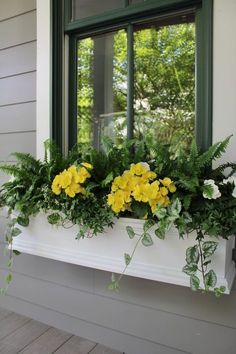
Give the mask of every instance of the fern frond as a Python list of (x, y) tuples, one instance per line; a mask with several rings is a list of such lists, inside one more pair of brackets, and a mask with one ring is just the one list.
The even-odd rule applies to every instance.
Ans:
[(194, 140), (196, 139), (193, 139), (190, 149), (189, 161), (191, 161), (189, 162), (195, 161), (199, 154), (199, 152), (196, 141)]
[(27, 153), (16, 152), (11, 154), (12, 156), (16, 157), (17, 161), (17, 163), (20, 163), (27, 166), (31, 166), (35, 168), (38, 168), (40, 164), (39, 160), (36, 160), (31, 154)]
[(228, 177), (233, 175), (236, 171), (236, 163), (232, 163), (228, 162), (219, 166), (215, 169), (213, 170), (211, 174), (211, 178), (215, 179), (216, 178), (219, 176), (223, 177), (222, 176), (224, 171), (229, 168), (231, 169), (230, 174), (229, 172)]
[(17, 177), (19, 174), (21, 170), (15, 165), (11, 165), (3, 164), (1, 165), (0, 166), (0, 171), (1, 171), (6, 174), (9, 175), (14, 175), (12, 176)]
[(50, 159), (56, 159), (59, 153), (58, 147), (57, 147), (56, 143), (51, 140), (52, 139), (47, 139), (44, 143), (44, 161), (47, 162), (49, 158)]
[(232, 136), (232, 135), (228, 137), (223, 141), (222, 142), (218, 142), (209, 147), (209, 149), (201, 155), (199, 156), (198, 160), (198, 164), (199, 168), (203, 168), (211, 165), (212, 161), (217, 159), (221, 157), (224, 152), (225, 152), (227, 147), (229, 143), (229, 141)]
[(228, 136), (225, 140), (222, 140), (224, 141), (218, 143), (216, 149), (214, 156), (214, 160), (220, 158), (223, 154), (224, 153), (225, 153), (228, 146), (230, 140), (233, 135)]

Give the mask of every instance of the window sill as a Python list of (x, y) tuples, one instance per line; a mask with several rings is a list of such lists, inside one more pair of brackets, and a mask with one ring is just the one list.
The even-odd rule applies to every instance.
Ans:
[[(124, 253), (131, 253), (137, 241), (137, 238), (130, 240), (126, 232), (126, 226), (131, 225), (137, 233), (142, 232), (142, 227), (143, 221), (139, 220), (122, 218), (116, 221), (113, 229), (108, 229), (106, 233), (90, 238), (75, 240), (75, 237), (78, 231), (76, 225), (66, 230), (65, 228), (52, 226), (48, 223), (45, 215), (41, 214), (31, 220), (30, 226), (24, 229), (22, 234), (18, 237), (14, 239), (14, 248), (24, 253), (30, 254), (101, 270), (118, 273), (122, 272), (124, 268)], [(185, 252), (187, 247), (193, 245), (195, 239), (193, 234), (183, 240), (179, 239), (178, 232), (173, 228), (169, 233), (164, 241), (160, 240), (155, 236), (153, 237), (154, 245), (147, 248), (140, 244), (131, 263), (126, 270), (125, 274), (132, 276), (184, 286), (189, 286), (189, 277), (181, 271), (185, 263)], [(212, 267), (216, 272), (218, 279), (218, 284), (226, 286), (226, 293), (229, 293), (236, 273), (235, 265), (232, 259), (232, 250), (234, 246), (234, 238), (227, 241), (220, 238), (218, 247), (212, 261)]]

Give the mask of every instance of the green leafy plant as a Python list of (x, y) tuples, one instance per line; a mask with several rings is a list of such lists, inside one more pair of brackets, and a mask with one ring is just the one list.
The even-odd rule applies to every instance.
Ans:
[(226, 150), (230, 137), (221, 142), (214, 144), (205, 152), (199, 151), (194, 141), (189, 152), (181, 151), (174, 157), (169, 145), (153, 144), (148, 141), (128, 141), (118, 148), (108, 139), (104, 139), (102, 152), (89, 148), (84, 151), (78, 144), (66, 157), (59, 153), (55, 145), (48, 140), (45, 144), (45, 156), (43, 161), (36, 159), (28, 154), (18, 153), (13, 154), (17, 161), (15, 165), (1, 165), (0, 169), (11, 176), (10, 180), (1, 186), (0, 193), (0, 207), (7, 209), (8, 221), (5, 237), (9, 259), (8, 264), (9, 271), (6, 280), (6, 288), (1, 290), (4, 293), (12, 279), (13, 256), (20, 253), (13, 249), (13, 239), (21, 233), (20, 227), (28, 227), (31, 218), (41, 211), (46, 213), (49, 224), (55, 224), (65, 227), (78, 226), (77, 239), (92, 236), (103, 232), (105, 228), (112, 227), (116, 217), (133, 217), (144, 219), (143, 232), (137, 235), (130, 225), (127, 229), (128, 238), (137, 240), (132, 252), (124, 254), (124, 272), (119, 276), (113, 275), (110, 288), (117, 289), (122, 276), (131, 262), (137, 248), (141, 245), (151, 247), (156, 237), (164, 242), (165, 236), (172, 227), (177, 228), (181, 239), (193, 231), (196, 231), (196, 244), (186, 249), (186, 263), (182, 270), (190, 277), (190, 285), (193, 290), (207, 291), (213, 290), (218, 297), (225, 291), (224, 287), (217, 285), (217, 276), (211, 267), (211, 258), (216, 251), (219, 237), (227, 239), (236, 232), (236, 179), (234, 175), (236, 164), (228, 163), (212, 168), (212, 162), (220, 157)]

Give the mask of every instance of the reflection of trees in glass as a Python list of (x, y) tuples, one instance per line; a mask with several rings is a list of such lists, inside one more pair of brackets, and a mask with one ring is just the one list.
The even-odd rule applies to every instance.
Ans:
[(194, 24), (182, 24), (176, 25), (140, 30), (135, 33), (135, 137), (140, 138), (143, 136), (153, 138), (151, 139), (170, 143), (177, 148), (179, 143), (189, 145), (194, 133), (194, 118), (195, 88), (195, 45)]
[[(155, 141), (157, 140), (172, 144), (174, 150), (180, 143), (188, 146), (194, 134), (195, 102), (195, 24), (180, 24), (156, 28), (136, 29), (134, 34), (135, 70), (135, 80), (134, 84), (135, 94), (134, 104), (135, 116), (135, 128), (134, 135), (139, 139), (145, 136)], [(80, 40), (78, 47), (78, 142), (90, 143), (91, 139), (92, 123), (93, 93), (92, 76), (96, 75), (93, 71), (93, 39)], [(117, 113), (112, 114), (115, 141), (118, 143), (123, 139), (126, 128), (127, 86), (127, 39), (125, 31), (119, 31), (114, 35), (113, 80), (113, 111)]]
[(93, 64), (93, 42), (91, 38), (87, 38), (79, 41), (78, 44), (78, 59), (77, 66), (78, 70), (77, 85), (77, 124), (78, 138), (78, 142), (83, 143), (90, 143), (91, 139), (91, 129), (93, 98), (93, 89), (91, 73), (91, 68)]

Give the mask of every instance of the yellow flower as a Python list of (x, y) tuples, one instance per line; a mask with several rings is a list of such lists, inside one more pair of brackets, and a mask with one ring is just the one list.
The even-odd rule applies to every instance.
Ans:
[(150, 180), (154, 180), (157, 176), (155, 172), (149, 171), (147, 171), (147, 172), (143, 174), (141, 178), (142, 182), (146, 182)]
[(114, 202), (114, 194), (112, 193), (108, 195), (107, 203), (110, 207)]
[(124, 211), (125, 209), (125, 199), (126, 197), (124, 192), (120, 190), (119, 190), (116, 192), (108, 195), (108, 205), (110, 205), (115, 213), (119, 213), (120, 211)]
[(58, 174), (57, 176), (55, 176), (54, 180), (53, 180), (51, 188), (54, 194), (59, 195), (61, 192), (60, 177)]
[(161, 178), (160, 180), (163, 185), (167, 187), (172, 183), (172, 180), (168, 177), (166, 177), (162, 180)]
[(132, 164), (130, 170), (130, 172), (134, 175), (138, 175), (138, 176), (142, 175), (148, 171), (147, 167), (141, 164), (142, 163), (138, 163), (136, 164)]
[(90, 163), (84, 162), (80, 164), (85, 167), (87, 169), (93, 169), (93, 167)]
[(69, 171), (72, 175), (72, 182), (79, 183), (79, 175), (77, 167), (74, 165), (70, 166), (68, 169), (68, 173)]
[(176, 187), (174, 183), (171, 183), (168, 187), (169, 191), (172, 193), (174, 193), (176, 191)]
[(70, 184), (72, 180), (72, 173), (67, 171), (68, 170), (64, 170), (59, 176), (60, 176), (60, 182), (61, 186), (63, 189), (67, 188)]
[(164, 186), (168, 188), (171, 193), (174, 193), (176, 191), (176, 187), (172, 180), (168, 177), (166, 177), (162, 180), (160, 180), (163, 185)]
[(162, 187), (161, 186), (160, 191), (162, 195), (162, 196), (166, 196), (168, 193), (168, 189), (166, 187)]
[(89, 173), (85, 167), (81, 167), (78, 172), (78, 178), (77, 178), (79, 183), (83, 183), (87, 180), (86, 179), (91, 177), (90, 173)]
[(73, 198), (76, 194), (80, 193), (84, 193), (84, 188), (79, 184), (73, 182), (65, 189), (65, 193), (69, 196)]

